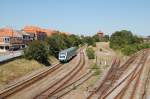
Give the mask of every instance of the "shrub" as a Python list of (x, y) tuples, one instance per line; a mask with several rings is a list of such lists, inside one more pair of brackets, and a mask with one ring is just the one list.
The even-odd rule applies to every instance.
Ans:
[(34, 41), (30, 43), (28, 47), (24, 50), (24, 57), (29, 60), (32, 59), (33, 59), (39, 62), (40, 63), (41, 63), (45, 65), (50, 65), (50, 63), (48, 61), (48, 49), (45, 44), (44, 42), (40, 41)]
[(142, 44), (137, 44), (127, 45), (123, 48), (121, 49), (123, 50), (121, 50), (123, 54), (128, 56), (129, 55), (133, 54), (138, 51), (143, 49), (150, 48), (150, 43), (144, 43)]
[(94, 76), (99, 75), (100, 75), (101, 71), (100, 69), (95, 69), (93, 76), (94, 74)]
[(94, 64), (91, 69), (99, 69), (99, 67), (95, 64)]
[(126, 45), (132, 45), (139, 44), (143, 43), (143, 39), (142, 38), (135, 35), (133, 35), (131, 31), (123, 30), (121, 31), (117, 31), (111, 35), (110, 40), (110, 47), (116, 50), (126, 47)]
[(132, 45), (128, 45), (124, 47), (121, 51), (123, 54), (128, 56), (138, 51), (136, 45), (134, 45), (130, 46)]
[(87, 48), (86, 51), (87, 55), (89, 59), (95, 59), (95, 54), (93, 49), (91, 48)]

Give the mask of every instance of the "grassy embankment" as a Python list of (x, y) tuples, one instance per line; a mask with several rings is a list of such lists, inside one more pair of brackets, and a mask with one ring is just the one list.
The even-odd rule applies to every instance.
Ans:
[[(19, 58), (21, 59), (16, 59), (12, 61), (8, 62), (4, 64), (1, 64), (0, 69), (0, 87), (7, 84), (15, 79), (23, 76), (30, 73), (35, 70), (37, 70), (41, 68), (46, 67), (42, 64), (41, 64), (34, 60), (27, 60), (23, 58)], [(52, 57), (51, 57), (49, 61), (51, 61), (51, 63), (55, 63), (53, 62), (56, 61), (56, 59)]]

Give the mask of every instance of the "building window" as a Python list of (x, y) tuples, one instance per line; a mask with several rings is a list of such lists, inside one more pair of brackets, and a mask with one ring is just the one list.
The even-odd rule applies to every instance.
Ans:
[(4, 46), (0, 46), (0, 49), (4, 49)]
[(9, 43), (10, 39), (11, 38), (6, 37), (5, 39), (4, 37), (4, 42)]
[(9, 48), (9, 46), (5, 46), (5, 49), (8, 50)]

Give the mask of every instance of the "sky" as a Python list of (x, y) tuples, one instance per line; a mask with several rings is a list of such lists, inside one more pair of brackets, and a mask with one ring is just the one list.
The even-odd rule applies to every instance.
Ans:
[(150, 35), (150, 0), (0, 0), (0, 28), (5, 27), (11, 27), (15, 29), (21, 29), (25, 26), (28, 25), (32, 25), (39, 26), (44, 28), (55, 29), (76, 34), (92, 35), (101, 30), (105, 33), (110, 35), (111, 34), (116, 31), (125, 30), (129, 30), (133, 32), (134, 34), (144, 36)]

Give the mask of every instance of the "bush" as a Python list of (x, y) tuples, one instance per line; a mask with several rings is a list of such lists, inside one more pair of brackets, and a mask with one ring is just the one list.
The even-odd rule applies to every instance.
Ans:
[(121, 51), (123, 54), (128, 56), (138, 51), (136, 45), (131, 45), (133, 46), (129, 45), (127, 46), (125, 46)]
[(121, 50), (123, 54), (128, 56), (135, 53), (136, 52), (143, 49), (150, 48), (150, 43), (145, 43), (141, 44), (136, 44), (128, 45), (123, 48), (121, 49), (123, 50)]
[(28, 47), (24, 50), (24, 57), (29, 60), (32, 59), (33, 59), (39, 62), (40, 63), (41, 63), (45, 65), (50, 65), (50, 63), (48, 61), (48, 49), (45, 44), (44, 42), (40, 41), (34, 41), (30, 43)]
[(95, 64), (94, 64), (91, 69), (99, 69), (99, 67)]
[(95, 41), (92, 37), (88, 36), (84, 37), (83, 38), (83, 42), (87, 44), (89, 45), (87, 46), (93, 45), (91, 46), (95, 46)]
[(125, 30), (121, 30), (123, 31), (117, 31), (111, 35), (110, 40), (110, 47), (117, 50), (119, 49), (120, 50), (122, 48), (126, 47), (128, 45), (140, 44), (143, 43), (143, 39), (142, 38), (132, 34), (132, 32)]
[(87, 48), (86, 51), (87, 55), (89, 59), (95, 59), (95, 54), (93, 49), (91, 48)]
[(95, 43), (91, 46), (96, 47), (96, 43), (94, 42)]
[(95, 69), (93, 76), (94, 74), (94, 76), (99, 75), (100, 75), (101, 71), (100, 69)]

